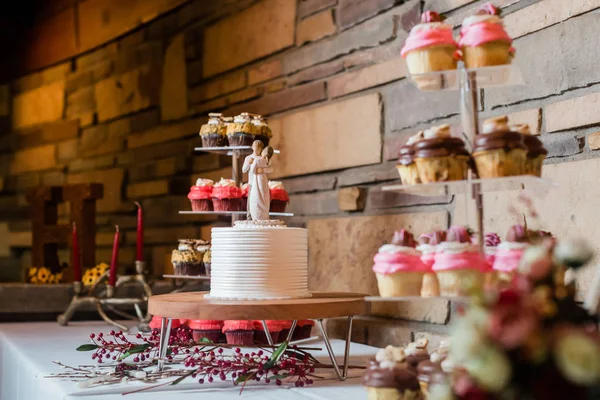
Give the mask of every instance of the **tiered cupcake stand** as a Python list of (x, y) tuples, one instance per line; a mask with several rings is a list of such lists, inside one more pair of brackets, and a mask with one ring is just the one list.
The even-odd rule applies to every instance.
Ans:
[[(523, 84), (523, 79), (517, 67), (513, 65), (505, 65), (472, 69), (466, 69), (461, 61), (457, 69), (410, 76), (411, 81), (422, 91), (459, 90), (460, 113), (463, 136), (468, 149), (472, 150), (475, 137), (479, 134), (479, 119), (480, 89), (484, 88), (514, 86)], [(437, 196), (464, 195), (475, 201), (475, 216), (477, 227), (478, 242), (482, 253), (484, 245), (484, 215), (483, 194), (488, 193), (506, 191), (522, 191), (533, 197), (544, 197), (555, 185), (551, 180), (529, 175), (512, 176), (498, 178), (478, 179), (470, 174), (468, 178), (464, 180), (411, 185), (390, 185), (382, 187), (382, 191), (397, 192), (422, 196)], [(391, 297), (369, 296), (364, 299), (369, 302), (415, 301), (428, 298), (411, 296), (403, 297)], [(452, 297), (447, 299), (455, 301), (465, 301), (469, 299)], [(469, 203), (465, 201), (467, 217), (470, 210)]]
[[(332, 363), (334, 371), (339, 380), (346, 380), (349, 362), (352, 321), (354, 316), (367, 313), (364, 294), (350, 293), (334, 293), (314, 292), (309, 298), (272, 300), (255, 300), (241, 301), (214, 299), (207, 296), (209, 292), (190, 292), (152, 296), (149, 301), (149, 314), (163, 316), (161, 324), (161, 339), (159, 349), (158, 369), (163, 370), (171, 329), (171, 322), (173, 318), (217, 320), (261, 320), (270, 346), (274, 344), (266, 325), (266, 320), (293, 320), (290, 330), (286, 340), (290, 341), (299, 319), (312, 319), (316, 320)], [(339, 366), (328, 336), (323, 324), (323, 319), (338, 317), (348, 317), (343, 366)]]

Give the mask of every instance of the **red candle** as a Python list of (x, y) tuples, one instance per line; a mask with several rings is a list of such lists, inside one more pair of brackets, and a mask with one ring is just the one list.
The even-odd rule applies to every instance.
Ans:
[(120, 234), (119, 233), (119, 228), (117, 224), (114, 239), (112, 255), (109, 277), (109, 282), (108, 280), (109, 285), (114, 286), (116, 281), (116, 273), (118, 261), (118, 256), (119, 238)]
[(72, 263), (74, 271), (74, 282), (80, 282), (82, 278), (80, 260), (80, 253), (78, 239), (77, 231), (75, 222), (71, 225), (73, 226), (72, 235)]
[(137, 230), (136, 253), (136, 261), (143, 261), (143, 213), (141, 205), (137, 202), (134, 203), (138, 206), (137, 219)]

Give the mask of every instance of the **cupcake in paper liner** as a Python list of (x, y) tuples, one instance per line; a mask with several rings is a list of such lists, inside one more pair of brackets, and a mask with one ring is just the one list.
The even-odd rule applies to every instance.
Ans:
[[(160, 334), (161, 327), (162, 321), (162, 317), (154, 315), (148, 325), (152, 332), (156, 334)], [(170, 334), (172, 337), (176, 336), (178, 330), (182, 325), (182, 320), (178, 319), (171, 319), (171, 329)]]
[(421, 254), (415, 249), (416, 243), (412, 234), (403, 229), (395, 233), (391, 244), (383, 245), (375, 256), (374, 261), (373, 270), (376, 275), (379, 290), (381, 297), (412, 296), (420, 296), (425, 267), (421, 261)]
[(227, 344), (232, 345), (254, 345), (254, 336), (255, 332), (254, 327), (254, 322), (247, 320), (229, 320), (225, 321), (223, 326), (222, 331), (226, 336)]
[(425, 11), (421, 17), (421, 23), (412, 28), (407, 38), (401, 51), (401, 56), (406, 59), (410, 75), (421, 74), (437, 71), (456, 69), (457, 63), (459, 56), (458, 51), (458, 45), (452, 35), (452, 25), (443, 23), (443, 18), (438, 13), (431, 11)]
[(266, 117), (259, 115), (255, 115), (252, 120), (252, 124), (254, 125), (255, 133), (255, 140), (259, 140), (262, 141), (265, 147), (269, 145), (270, 140), (272, 136), (272, 132), (270, 127), (268, 126)]
[(512, 40), (504, 29), (499, 9), (491, 4), (486, 4), (480, 8), (474, 16), (467, 17), (463, 22), (460, 32), (459, 46), (462, 52), (464, 61), (467, 68), (474, 68), (498, 65), (509, 64), (514, 56), (515, 50), (512, 46)]
[(536, 136), (531, 134), (528, 124), (516, 124), (509, 127), (511, 131), (519, 133), (523, 135), (524, 143), (527, 149), (527, 155), (525, 161), (524, 174), (541, 177), (543, 163), (548, 153), (540, 139)]
[(404, 349), (389, 346), (377, 352), (375, 360), (371, 361), (362, 379), (362, 384), (367, 388), (367, 400), (420, 400), (423, 398), (421, 393), (418, 379), (414, 369), (405, 363)]
[(479, 251), (478, 247), (472, 243), (468, 232), (463, 226), (453, 226), (448, 231), (446, 241), (438, 245), (434, 263), (432, 268), (436, 272), (439, 283), (441, 296), (463, 296), (482, 289), (484, 281), (484, 275), (488, 269), (487, 265)]
[(227, 137), (230, 146), (251, 146), (255, 139), (255, 133), (256, 131), (255, 126), (252, 122), (250, 115), (247, 113), (242, 113), (239, 115), (235, 116), (232, 123), (227, 124)]
[(195, 185), (190, 188), (190, 191), (187, 196), (191, 203), (192, 211), (213, 211), (212, 197), (212, 193), (214, 185), (213, 181), (209, 179), (198, 178)]
[[(286, 339), (282, 338), (283, 322), (276, 320), (265, 320), (267, 328), (274, 343), (279, 343)], [(269, 343), (261, 321), (255, 319), (254, 324), (255, 335), (254, 339), (256, 343), (265, 345)]]
[(521, 175), (525, 173), (525, 165), (527, 154), (527, 148), (524, 143), (523, 137), (520, 133), (511, 131), (508, 125), (508, 116), (501, 116), (484, 120), (482, 132), (475, 140), (472, 154), (475, 162), (478, 174), (480, 178), (494, 178), (499, 177)]
[(522, 225), (513, 225), (509, 230), (504, 241), (502, 243), (498, 244), (493, 265), (493, 269), (498, 272), (498, 277), (501, 282), (511, 282), (518, 268), (524, 253), (529, 244), (527, 233), (525, 229)]
[(214, 185), (212, 196), (213, 205), (214, 211), (242, 211), (242, 191), (236, 184), (234, 180), (221, 178), (221, 180)]
[(222, 114), (218, 113), (210, 113), (208, 122), (202, 126), (199, 133), (201, 137), (203, 147), (220, 147), (227, 146), (227, 129), (225, 124), (222, 118)]
[(439, 348), (437, 350), (430, 354), (429, 358), (418, 363), (417, 368), (417, 378), (419, 381), (422, 393), (426, 396), (428, 395), (430, 385), (435, 379), (435, 375), (444, 373), (441, 364), (448, 357), (449, 347), (447, 341), (442, 341)]
[(406, 363), (412, 367), (416, 370), (417, 366), (421, 361), (428, 360), (430, 357), (429, 353), (427, 349), (428, 343), (428, 339), (422, 338), (414, 342), (409, 343), (404, 349), (404, 353), (406, 358)]
[[(314, 325), (315, 324), (313, 320), (305, 319), (303, 320), (298, 320), (296, 328), (293, 334), (292, 339), (294, 341), (300, 340), (307, 339), (311, 337), (311, 332)], [(281, 339), (285, 340), (285, 337)]]
[(440, 126), (432, 127), (424, 132), (424, 139), (415, 144), (415, 153), (414, 157), (417, 167), (420, 179), (422, 183), (449, 181), (466, 179), (469, 168), (470, 156), (462, 140), (451, 136), (449, 125), (445, 124)]
[(244, 183), (241, 188), (242, 192), (242, 211), (247, 211), (247, 206), (249, 191), (249, 185), (248, 183)]
[(418, 240), (419, 244), (415, 249), (421, 253), (421, 260), (425, 267), (425, 274), (423, 278), (423, 282), (421, 292), (421, 297), (430, 297), (439, 296), (439, 283), (436, 275), (432, 268), (435, 260), (435, 255), (437, 252), (437, 246), (445, 240), (446, 236), (446, 231), (438, 231), (430, 234), (424, 234), (420, 236)]
[(286, 207), (289, 202), (289, 196), (283, 185), (283, 183), (279, 181), (269, 181), (268, 184), (270, 191), (270, 212), (278, 212), (282, 213), (285, 212)]
[(210, 277), (211, 267), (211, 250), (209, 249), (204, 253), (202, 261), (203, 261), (204, 266), (206, 275)]
[(420, 131), (415, 135), (411, 136), (405, 145), (400, 148), (399, 153), (399, 158), (396, 167), (401, 179), (403, 185), (412, 185), (421, 183), (418, 171), (417, 166), (414, 160), (415, 150), (415, 144), (424, 138), (423, 136), (424, 132)]
[(190, 320), (188, 323), (189, 328), (192, 330), (192, 335), (193, 339), (196, 343), (200, 343), (203, 338), (207, 339), (214, 343), (218, 343), (220, 340), (222, 329), (224, 325), (224, 321), (220, 320)]

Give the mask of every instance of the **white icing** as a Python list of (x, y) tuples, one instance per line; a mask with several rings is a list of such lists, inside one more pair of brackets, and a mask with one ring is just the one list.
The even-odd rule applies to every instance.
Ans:
[(414, 248), (406, 246), (403, 246), (391, 244), (386, 244), (379, 248), (379, 253), (393, 254), (396, 253), (404, 253), (404, 254), (420, 256), (421, 254)]
[(185, 244), (179, 244), (178, 246), (178, 250), (181, 251), (189, 251), (191, 249), (189, 245)]
[(267, 126), (266, 119), (260, 116), (255, 116), (251, 121), (253, 125), (258, 126)]
[(477, 246), (471, 243), (451, 242), (443, 242), (438, 245), (437, 251), (440, 252), (450, 254), (458, 254), (466, 252), (477, 252), (478, 250)]
[(424, 133), (423, 131), (419, 131), (418, 133), (408, 138), (407, 145), (413, 145), (418, 142), (419, 142), (424, 139)]
[(502, 24), (502, 22), (501, 18), (495, 15), (484, 14), (482, 15), (475, 15), (468, 17), (464, 20), (462, 25), (463, 27), (467, 27), (471, 25), (483, 22), (495, 23)]
[(432, 127), (424, 131), (424, 135), (423, 133), (425, 139), (440, 138), (447, 138), (451, 137), (450, 125), (444, 124), (446, 125), (443, 125)]
[(529, 244), (525, 242), (505, 242), (507, 241), (500, 243), (497, 247), (498, 249), (507, 250), (518, 250), (525, 249)]
[(218, 187), (227, 187), (225, 186), (232, 187), (237, 187), (237, 186), (234, 180), (230, 179), (221, 178), (219, 182), (218, 182), (213, 186)]
[(198, 178), (196, 181), (195, 187), (196, 186), (214, 186), (214, 181), (213, 181), (209, 179)]
[(439, 363), (443, 361), (447, 356), (447, 354), (443, 354), (436, 352), (435, 352), (430, 355), (430, 361), (435, 363)]
[(531, 135), (531, 132), (528, 124), (514, 124), (509, 126), (510, 130), (514, 132), (520, 133), (524, 135)]
[(443, 362), (442, 360), (441, 366), (442, 370), (446, 373), (452, 373), (452, 372), (454, 368), (454, 364), (451, 360), (450, 357), (447, 357)]
[(241, 114), (234, 117), (234, 123), (243, 123), (250, 122), (250, 118), (248, 114), (246, 113), (241, 113)]
[(509, 130), (509, 127), (507, 121), (503, 121), (499, 119), (492, 119), (484, 121), (482, 128), (482, 132), (483, 134), (487, 134), (492, 133), (496, 131), (505, 131)]
[(268, 185), (270, 189), (284, 189), (283, 183), (280, 181), (268, 181)]
[(279, 220), (244, 220), (240, 221), (234, 221), (234, 227), (237, 228), (260, 229), (261, 228), (283, 228), (287, 227), (284, 222), (285, 221)]
[(437, 250), (437, 245), (426, 244), (422, 244), (418, 246), (415, 249), (423, 254), (428, 254), (435, 253)]
[(411, 34), (426, 31), (438, 29), (446, 29), (451, 30), (453, 26), (442, 22), (430, 22), (428, 23), (422, 23), (415, 26), (411, 29)]
[(222, 123), (222, 114), (218, 113), (210, 113), (209, 116), (208, 124), (211, 125), (218, 125)]
[[(290, 228), (280, 225), (272, 226), (256, 225), (257, 221), (251, 221), (245, 224), (238, 220), (233, 228), (212, 228), (211, 267), (211, 298), (240, 299), (263, 299), (298, 298), (310, 296), (308, 289), (308, 234), (305, 228)], [(252, 222), (256, 226), (249, 226)]]

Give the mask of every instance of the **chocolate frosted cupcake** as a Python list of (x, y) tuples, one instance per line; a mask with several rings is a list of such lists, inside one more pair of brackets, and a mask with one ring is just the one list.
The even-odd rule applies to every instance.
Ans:
[(251, 146), (255, 139), (255, 126), (252, 122), (249, 113), (242, 113), (239, 115), (234, 117), (233, 122), (227, 125), (227, 137), (230, 146)]
[(405, 355), (407, 364), (414, 368), (416, 368), (421, 361), (428, 360), (430, 357), (429, 353), (427, 349), (428, 341), (425, 337), (415, 342), (409, 343), (407, 347), (404, 350)]
[(265, 147), (269, 145), (269, 142), (272, 136), (272, 132), (270, 127), (268, 126), (266, 117), (259, 115), (255, 115), (252, 120), (252, 124), (254, 125), (255, 140), (259, 140), (262, 141)]
[(525, 162), (527, 154), (527, 148), (524, 143), (523, 137), (520, 133), (511, 131), (507, 124), (509, 119), (505, 116), (493, 118), (484, 121), (482, 133), (475, 140), (473, 155), (477, 169), (478, 174), (480, 178), (492, 178), (508, 176), (521, 175), (525, 173)]
[(203, 262), (203, 255), (210, 249), (210, 245), (208, 242), (198, 239), (180, 239), (179, 242), (178, 248), (172, 251), (172, 255), (171, 259), (174, 269), (175, 275), (192, 276), (197, 276), (205, 274), (205, 268)]
[(222, 118), (222, 114), (218, 113), (210, 113), (208, 122), (202, 126), (199, 133), (201, 137), (203, 147), (220, 147), (227, 146), (226, 126)]
[(542, 142), (538, 137), (531, 134), (528, 124), (518, 124), (516, 125), (510, 125), (510, 131), (517, 132), (523, 135), (524, 143), (527, 149), (527, 156), (525, 160), (525, 174), (532, 175), (540, 177), (541, 175), (543, 162), (549, 152), (544, 147)]
[(204, 253), (202, 261), (204, 265), (205, 271), (206, 276), (209, 276), (210, 278), (211, 264), (211, 250), (209, 249)]
[(462, 140), (450, 135), (450, 125), (440, 125), (442, 126), (433, 127), (424, 132), (424, 139), (415, 144), (415, 160), (421, 182), (424, 183), (459, 180), (466, 179), (469, 167), (470, 156)]
[(415, 135), (409, 138), (406, 144), (400, 148), (398, 163), (396, 167), (404, 185), (412, 185), (421, 183), (418, 172), (417, 166), (414, 160), (415, 150), (414, 144), (424, 139), (422, 130)]
[(420, 388), (416, 373), (404, 363), (404, 359), (403, 352), (395, 352), (399, 354), (395, 356), (385, 350), (380, 350), (376, 357), (376, 361), (372, 361), (362, 379), (362, 383), (367, 389), (369, 400), (418, 400), (422, 399)]

